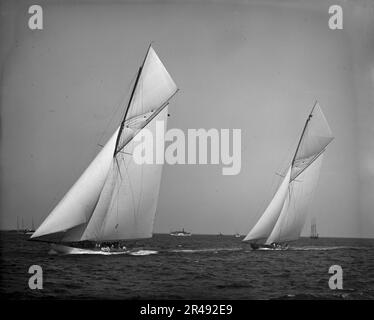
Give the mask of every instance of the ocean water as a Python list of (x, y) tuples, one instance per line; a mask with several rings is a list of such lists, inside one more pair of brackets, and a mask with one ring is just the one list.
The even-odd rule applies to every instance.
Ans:
[[(136, 254), (104, 255), (76, 254), (64, 255), (50, 254), (49, 244), (27, 241), (29, 236), (12, 232), (0, 232), (1, 269), (1, 296), (10, 299), (208, 299), (374, 299), (374, 239), (348, 239), (322, 238), (314, 240), (303, 238), (292, 244), (288, 251), (252, 251), (249, 245), (234, 236), (202, 235), (193, 235), (189, 237), (175, 237), (159, 234), (150, 239), (129, 243)], [(28, 270), (31, 265), (40, 265), (43, 270), (43, 290), (31, 290), (28, 286), (29, 275)], [(328, 270), (331, 265), (340, 265), (343, 270), (343, 290), (331, 290), (328, 284), (329, 276)]]

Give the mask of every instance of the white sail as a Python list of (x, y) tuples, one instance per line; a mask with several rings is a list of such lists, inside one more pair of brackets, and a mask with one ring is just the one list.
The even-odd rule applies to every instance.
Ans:
[(299, 237), (306, 219), (308, 205), (313, 195), (317, 182), (325, 148), (333, 139), (331, 131), (324, 115), (318, 103), (316, 102), (306, 122), (287, 177), (283, 181), (277, 193), (260, 219), (244, 240), (256, 240), (263, 239), (267, 237), (266, 244), (284, 242), (295, 240)]
[[(162, 169), (162, 165), (158, 164), (136, 164), (131, 154), (137, 144), (133, 139), (117, 156), (112, 162), (111, 168), (96, 209), (83, 235), (81, 240), (93, 240), (97, 241), (104, 240), (136, 239), (151, 237), (156, 209), (160, 184)], [(155, 138), (156, 121), (162, 120), (166, 126), (168, 108), (166, 107), (159, 113), (155, 119), (148, 124), (146, 128), (150, 130)], [(158, 143), (160, 148), (161, 141), (154, 140), (153, 147), (155, 152)]]
[(308, 211), (309, 204), (313, 197), (318, 180), (323, 157), (322, 153), (313, 163), (298, 176), (298, 178), (289, 183), (288, 193), (278, 220), (268, 239), (267, 239), (266, 244), (286, 242), (298, 239), (303, 228)]
[[(39, 238), (46, 241), (61, 242), (89, 240), (109, 240), (143, 238), (150, 237), (152, 233), (154, 216), (156, 210), (162, 169), (162, 165), (145, 164), (141, 165), (135, 163), (132, 156), (132, 151), (136, 144), (133, 139), (144, 127), (155, 132), (155, 122), (163, 119), (166, 126), (168, 100), (178, 91), (177, 87), (164, 66), (151, 46), (148, 50), (142, 66), (139, 70), (135, 84), (127, 107), (125, 116), (119, 128), (82, 175), (33, 235), (32, 238)], [(155, 143), (163, 143), (161, 140)]]
[(288, 189), (290, 179), (291, 167), (290, 167), (287, 172), (286, 176), (284, 178), (272, 200), (264, 212), (259, 220), (244, 239), (243, 241), (254, 240), (266, 239), (270, 234), (276, 223), (282, 209)]
[(61, 232), (65, 232), (70, 229), (88, 222), (95, 207), (107, 176), (112, 160), (118, 129), (116, 131), (80, 177), (75, 183), (34, 233), (31, 238), (38, 238), (44, 236), (44, 240), (61, 240), (61, 235), (52, 235)]
[(129, 106), (126, 118), (126, 125), (121, 133), (119, 141), (116, 150), (120, 150), (138, 133), (139, 129), (143, 126), (140, 120), (147, 121), (157, 109), (161, 107), (177, 92), (178, 88), (152, 47), (150, 47), (145, 58), (143, 66), (140, 73), (138, 83), (134, 91), (134, 94)]
[(292, 167), (291, 180), (295, 179), (302, 171), (310, 165), (313, 161), (326, 147), (333, 139), (332, 132), (322, 111), (320, 105), (316, 102), (311, 113), (310, 114), (307, 122), (297, 150), (295, 155), (294, 160)]

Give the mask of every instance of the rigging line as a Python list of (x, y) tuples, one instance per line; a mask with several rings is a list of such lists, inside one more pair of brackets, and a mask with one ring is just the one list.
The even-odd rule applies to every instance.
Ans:
[(141, 89), (140, 93), (141, 97), (141, 110), (143, 115), (144, 113), (144, 96), (143, 94), (144, 90), (143, 92), (144, 86), (144, 82), (142, 78), (141, 80)]
[[(101, 198), (102, 193), (109, 176), (109, 173), (108, 175), (105, 179), (104, 183), (99, 195), (98, 196), (96, 202), (94, 206), (91, 214), (86, 223), (88, 227), (88, 225), (92, 219), (95, 211)], [(99, 234), (101, 230), (100, 230), (98, 225), (95, 225), (94, 228), (93, 233), (94, 231), (94, 237), (96, 240), (97, 241)]]
[[(112, 191), (115, 187), (117, 183), (117, 181), (116, 179), (112, 179), (111, 192), (111, 196), (108, 207), (106, 211), (106, 213), (103, 219), (102, 218), (102, 223), (100, 226), (100, 232), (101, 234), (103, 229), (104, 230), (107, 223), (107, 220), (109, 215), (108, 213), (112, 210), (113, 204), (113, 200)], [(112, 171), (112, 176), (116, 175), (114, 174), (116, 173)], [(113, 164), (112, 167), (113, 167), (115, 171), (116, 169)]]
[(121, 173), (119, 164), (118, 159), (116, 156), (115, 159), (117, 166), (119, 175), (121, 180), (122, 180), (122, 174)]
[[(89, 218), (86, 217), (87, 221), (86, 220), (87, 227), (92, 218), (98, 204), (100, 199), (102, 190), (101, 190), (100, 194), (99, 194), (95, 203), (93, 207), (93, 209), (91, 213)], [(105, 182), (104, 183), (105, 185)]]
[[(125, 96), (122, 98), (120, 98), (120, 103), (119, 101), (118, 105), (115, 110), (112, 114), (100, 137), (98, 141), (101, 142), (109, 127), (109, 126), (113, 121), (115, 116), (123, 105), (124, 105), (124, 102), (128, 99), (129, 95), (129, 91), (131, 87), (132, 83), (133, 83), (137, 73), (135, 73), (131, 79), (131, 80), (126, 91), (127, 92)], [(100, 144), (97, 145), (101, 146)]]
[[(121, 183), (117, 189), (116, 206), (117, 211), (116, 209), (116, 224), (115, 229), (118, 234), (118, 230), (117, 228), (119, 224), (119, 212), (118, 208), (119, 196), (119, 191), (122, 185)], [(121, 179), (122, 181), (122, 176)]]
[[(288, 189), (287, 195), (288, 199), (287, 204), (287, 208), (285, 208), (285, 204), (286, 200), (285, 201), (283, 204), (281, 211), (281, 212), (279, 215), (277, 223), (279, 223), (278, 239), (277, 240), (279, 241), (273, 241), (276, 242), (281, 242), (282, 235), (283, 223), (285, 219), (283, 219), (283, 216), (286, 215), (288, 211), (288, 209), (290, 202), (291, 187), (289, 184)], [(285, 211), (287, 212), (284, 212)], [(282, 214), (283, 212), (283, 215)]]
[[(279, 237), (280, 243), (282, 240), (282, 230), (287, 219), (289, 212), (289, 208), (291, 205), (291, 193), (293, 193), (293, 185), (291, 184), (289, 184), (288, 189), (288, 199), (287, 208), (285, 208), (286, 211), (284, 215), (283, 221), (279, 221), (280, 226), (279, 229)], [(283, 207), (280, 215), (278, 219), (281, 219), (281, 216), (283, 212)]]
[(118, 133), (114, 150), (114, 155), (112, 156), (115, 156), (117, 152), (117, 148), (120, 136), (121, 136), (125, 121), (130, 108), (138, 83), (139, 80), (145, 63), (148, 56), (149, 51), (151, 47), (152, 43), (150, 43), (147, 51), (142, 64), (138, 71), (138, 72), (134, 86), (128, 103), (125, 114), (122, 121), (121, 122), (120, 129)]
[(132, 91), (131, 94), (128, 104), (126, 109), (125, 114), (121, 122), (120, 127), (116, 140), (116, 142), (114, 150), (114, 157), (116, 154), (117, 148), (121, 137), (125, 122), (127, 114), (128, 114), (133, 98), (135, 93), (140, 76), (142, 71), (142, 67), (140, 67), (138, 71), (137, 77)]
[(139, 214), (140, 204), (142, 199), (143, 193), (143, 173), (144, 167), (142, 164), (141, 169), (141, 177), (139, 198), (138, 202), (138, 206), (136, 212), (137, 216)]
[(305, 167), (299, 172), (298, 173), (292, 180), (290, 177), (290, 182), (294, 181), (298, 176), (302, 173), (318, 158), (319, 158), (319, 156), (323, 154), (323, 152), (326, 150), (327, 144), (326, 147), (323, 149), (313, 158), (311, 160), (306, 167)]
[[(135, 221), (136, 212), (135, 211), (135, 200), (134, 191), (132, 187), (131, 181), (128, 171), (128, 165), (127, 166), (125, 160), (124, 162), (125, 172), (127, 176), (128, 180), (128, 183), (131, 194), (133, 206), (134, 220)], [(130, 163), (130, 159), (129, 161)], [(129, 162), (129, 166), (130, 164)]]
[[(140, 192), (139, 197), (138, 204), (136, 212), (136, 215), (138, 215), (139, 213), (140, 205), (142, 197), (143, 191), (143, 173), (144, 167), (142, 164), (141, 169)], [(141, 89), (142, 89), (141, 93), (142, 109), (142, 113), (144, 114), (143, 95), (143, 81), (141, 85), (142, 85)], [(136, 216), (135, 215), (135, 220), (136, 218)], [(136, 222), (135, 223), (136, 225)]]
[[(295, 184), (293, 182), (292, 186), (292, 190), (290, 194), (289, 201), (289, 206), (293, 206), (294, 213), (293, 225), (297, 216), (297, 214), (295, 213), (297, 209), (297, 196), (296, 198), (295, 193), (296, 191), (297, 193), (297, 189), (295, 192)], [(286, 219), (287, 217), (286, 222), (288, 222), (289, 212), (288, 210), (287, 214)], [(288, 226), (288, 223), (287, 224)]]
[[(116, 210), (115, 208), (116, 214), (116, 223), (114, 227), (115, 232), (118, 233), (117, 226), (118, 228), (118, 209), (119, 195), (119, 191), (121, 187), (121, 184), (119, 184), (119, 187), (117, 189), (117, 194), (115, 198), (115, 202)], [(119, 162), (117, 157), (115, 157), (119, 174), (120, 178), (120, 181), (122, 181), (122, 176), (120, 171)]]
[(119, 153), (129, 155), (134, 155), (132, 153), (121, 151), (117, 152)]
[[(146, 120), (142, 126), (136, 133), (137, 134), (132, 134), (132, 136), (128, 137), (128, 141), (125, 142), (118, 150), (115, 150), (115, 154), (122, 150), (130, 141), (132, 141), (135, 136), (143, 129), (160, 113), (169, 103), (169, 102), (175, 95), (179, 90), (178, 88), (160, 107), (156, 109), (152, 115)], [(116, 148), (117, 149), (117, 145)]]
[[(111, 209), (112, 203), (112, 197), (111, 197), (104, 216), (105, 217), (101, 218), (101, 223), (96, 225), (95, 231), (96, 229), (96, 236), (98, 240), (101, 233), (102, 234), (105, 227), (108, 215), (108, 213)], [(105, 182), (106, 185), (107, 181), (108, 181), (111, 183), (110, 188), (110, 192), (112, 195), (112, 191), (114, 188), (114, 177), (115, 173), (114, 170), (116, 170), (114, 163), (112, 161), (110, 172), (109, 172)]]
[[(295, 196), (291, 199), (293, 200), (292, 204), (293, 202), (293, 207), (294, 213), (292, 223), (291, 225), (295, 225), (296, 218), (298, 214), (297, 213), (297, 204), (298, 200), (296, 196)], [(301, 193), (303, 193), (303, 186), (305, 185), (301, 185), (297, 186), (299, 187), (299, 192), (300, 194), (300, 190), (301, 188)], [(295, 188), (295, 184), (293, 184), (293, 189)]]
[(315, 100), (315, 102), (311, 111), (309, 114), (304, 126), (303, 130), (298, 143), (295, 154), (294, 155), (292, 162), (292, 166), (293, 166), (296, 159), (297, 154), (300, 146), (306, 129), (310, 120), (311, 120), (314, 109), (317, 104), (317, 100)]
[[(119, 192), (122, 186), (122, 185), (121, 183), (117, 191), (117, 208), (116, 225), (117, 234), (118, 232), (117, 226), (119, 225), (119, 212), (118, 208), (119, 196)], [(121, 158), (121, 159), (125, 166), (126, 166), (126, 160), (124, 155), (122, 153)], [(121, 181), (122, 179), (122, 174), (121, 176)]]
[[(144, 115), (146, 115), (150, 113), (153, 113), (153, 108), (152, 111), (148, 111), (132, 116), (127, 118), (125, 122), (126, 126), (126, 127), (133, 128), (140, 122), (139, 119), (144, 119)], [(132, 122), (134, 123), (131, 123)]]

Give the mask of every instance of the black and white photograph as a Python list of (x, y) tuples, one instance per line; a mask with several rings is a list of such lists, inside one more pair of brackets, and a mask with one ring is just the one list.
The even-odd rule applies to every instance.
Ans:
[[(374, 1), (370, 0), (114, 0), (0, 0), (1, 117), (0, 160), (1, 203), (0, 220), (0, 297), (8, 301), (51, 300), (138, 301), (134, 312), (139, 318), (170, 319), (182, 316), (197, 319), (213, 315), (234, 316), (236, 300), (374, 300)], [(182, 308), (174, 307), (172, 301), (183, 301)]]

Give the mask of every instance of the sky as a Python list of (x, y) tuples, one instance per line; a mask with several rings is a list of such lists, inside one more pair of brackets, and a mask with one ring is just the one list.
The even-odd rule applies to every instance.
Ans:
[[(319, 101), (335, 137), (326, 152), (316, 193), (310, 207), (310, 216), (316, 217), (320, 236), (339, 237), (373, 237), (374, 233), (374, 84), (374, 4), (369, 1), (204, 1), (104, 1), (38, 1), (43, 9), (43, 30), (29, 30), (28, 25), (28, 8), (33, 1), (2, 1), (0, 34), (1, 88), (1, 204), (0, 229), (16, 228), (17, 215), (29, 227), (33, 218), (37, 227), (77, 179), (119, 124), (118, 108), (129, 92), (133, 80), (150, 41), (180, 89), (169, 108), (168, 128), (179, 128), (186, 132), (190, 128), (238, 128), (242, 130), (242, 167), (239, 176), (222, 176), (222, 165), (164, 165), (154, 232), (163, 232), (183, 228), (194, 233), (213, 234), (247, 233), (260, 217), (276, 188), (279, 178), (276, 174), (292, 156), (307, 116), (315, 100)], [(343, 30), (329, 30), (329, 6), (338, 3), (343, 7)], [(310, 224), (308, 219), (302, 235), (309, 234)]]

